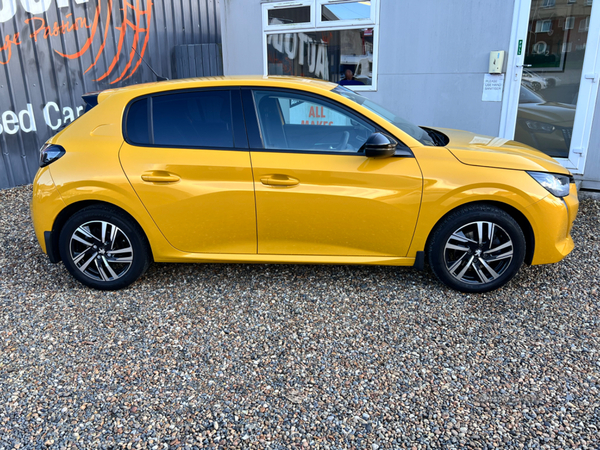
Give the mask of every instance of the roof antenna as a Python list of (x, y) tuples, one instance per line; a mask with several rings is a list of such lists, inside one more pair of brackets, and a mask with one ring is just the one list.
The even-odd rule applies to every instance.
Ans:
[(143, 61), (156, 77), (157, 79), (157, 81), (169, 81), (169, 79), (165, 77), (159, 76), (153, 69), (142, 57), (135, 47), (132, 46), (132, 48), (140, 58)]

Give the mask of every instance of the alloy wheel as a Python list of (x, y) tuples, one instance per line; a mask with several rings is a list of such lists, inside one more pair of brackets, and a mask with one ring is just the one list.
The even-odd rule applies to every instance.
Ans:
[(496, 223), (485, 221), (478, 221), (469, 223), (461, 227), (451, 234), (444, 246), (444, 260), (448, 271), (452, 277), (461, 282), (473, 285), (480, 285), (492, 282), (500, 277), (508, 268), (513, 258), (513, 243), (508, 233)]
[(75, 229), (71, 236), (69, 245), (70, 257), (75, 265), (85, 276), (98, 281), (114, 281), (124, 276), (130, 268), (133, 262), (133, 247), (127, 235), (117, 226), (107, 221), (96, 220), (84, 223)]

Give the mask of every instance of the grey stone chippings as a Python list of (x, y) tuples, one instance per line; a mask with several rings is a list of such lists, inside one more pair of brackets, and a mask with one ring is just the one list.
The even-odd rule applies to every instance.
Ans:
[(61, 264), (52, 265), (38, 247), (29, 215), (30, 186), (0, 191), (0, 449), (141, 448), (262, 448), (385, 449), (600, 448), (600, 303), (600, 202), (584, 200), (573, 233), (577, 249), (560, 264), (524, 268), (506, 288), (484, 295), (467, 295), (449, 290), (436, 281), (430, 271), (420, 272), (407, 268), (357, 266), (154, 264), (143, 278), (122, 292), (91, 291), (74, 281)]

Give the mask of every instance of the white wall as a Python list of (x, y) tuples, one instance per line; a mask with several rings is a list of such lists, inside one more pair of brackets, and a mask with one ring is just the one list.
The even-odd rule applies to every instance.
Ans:
[(463, 129), (484, 134), (497, 135), (499, 131), (501, 102), (482, 102), (483, 78), (488, 69), (489, 53), (496, 50), (508, 50), (514, 5), (514, 1), (430, 0), (413, 2), (406, 1), (382, 0), (380, 13), (379, 80), (378, 92), (368, 95), (374, 100), (392, 107), (401, 115), (420, 125)]
[(221, 23), (224, 75), (263, 75), (263, 48), (261, 0), (221, 0)]
[[(474, 1), (470, 0), (424, 0), (416, 2), (393, 0), (381, 0), (378, 91), (364, 94), (416, 124), (463, 129), (496, 136), (499, 130), (501, 102), (482, 102), (483, 76), (488, 71), (489, 51), (508, 50), (513, 11), (513, 0)], [(222, 34), (224, 61), (225, 75), (263, 74), (263, 45), (260, 0), (222, 0)]]

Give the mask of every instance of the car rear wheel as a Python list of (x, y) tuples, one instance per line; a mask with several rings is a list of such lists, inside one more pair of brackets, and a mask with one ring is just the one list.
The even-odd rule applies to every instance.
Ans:
[(434, 231), (428, 247), (429, 262), (434, 274), (445, 284), (454, 289), (464, 292), (487, 292), (501, 287), (513, 278), (523, 263), (526, 247), (525, 237), (517, 222), (506, 212), (496, 207), (485, 205), (477, 205), (463, 208), (451, 214), (442, 221)]
[(92, 206), (83, 209), (73, 215), (65, 224), (59, 236), (59, 248), (62, 260), (69, 272), (79, 281), (85, 285), (99, 290), (115, 290), (123, 288), (129, 285), (139, 278), (148, 268), (150, 261), (150, 253), (149, 246), (140, 227), (125, 214), (118, 210), (102, 206)]

